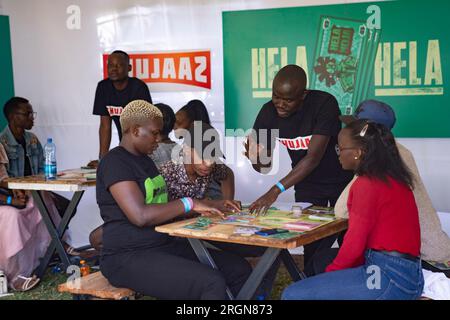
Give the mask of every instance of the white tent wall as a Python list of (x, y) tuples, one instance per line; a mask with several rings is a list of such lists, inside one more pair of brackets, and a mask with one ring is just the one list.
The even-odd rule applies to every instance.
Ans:
[[(364, 1), (298, 1), (256, 0), (252, 1), (224, 0), (169, 0), (163, 1), (125, 0), (0, 0), (0, 13), (10, 17), (15, 89), (16, 95), (28, 98), (38, 113), (33, 130), (43, 143), (49, 137), (53, 137), (57, 146), (58, 169), (79, 167), (98, 156), (98, 117), (91, 114), (96, 85), (102, 77), (101, 53), (117, 48), (130, 51), (146, 51), (211, 49), (212, 90), (208, 91), (152, 93), (154, 102), (165, 102), (177, 110), (190, 99), (197, 98), (205, 102), (211, 114), (212, 121), (217, 128), (223, 131), (224, 126), (223, 107), (223, 64), (221, 11), (360, 2)], [(434, 204), (438, 210), (450, 212), (450, 199), (447, 195), (450, 185), (450, 139), (400, 139), (412, 151)], [(289, 171), (290, 163), (286, 150), (281, 150), (280, 170), (276, 175), (262, 176), (254, 172), (241, 154), (242, 138), (226, 138), (227, 159), (237, 159), (231, 166), (235, 172), (237, 197), (246, 203), (259, 196), (270, 186)], [(87, 244), (89, 232), (102, 222), (95, 200), (95, 189), (91, 188), (86, 193), (70, 226), (74, 245)], [(77, 5), (81, 10), (81, 30), (70, 30), (66, 27), (67, 7)], [(293, 201), (293, 192), (289, 190), (280, 197), (280, 201)], [(117, 144), (117, 134), (113, 132), (113, 146)]]

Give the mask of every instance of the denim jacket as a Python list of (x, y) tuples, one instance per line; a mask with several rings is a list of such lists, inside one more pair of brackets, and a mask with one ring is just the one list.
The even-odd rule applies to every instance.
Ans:
[[(7, 167), (8, 176), (13, 177), (22, 177), (24, 174), (24, 169), (25, 165), (24, 160), (24, 151), (22, 145), (17, 142), (8, 125), (6, 127), (0, 134), (0, 143), (3, 145), (9, 160), (9, 164)], [(33, 175), (44, 173), (44, 157), (42, 145), (34, 134), (26, 130), (24, 134), (26, 145), (25, 155), (29, 158), (31, 169)]]

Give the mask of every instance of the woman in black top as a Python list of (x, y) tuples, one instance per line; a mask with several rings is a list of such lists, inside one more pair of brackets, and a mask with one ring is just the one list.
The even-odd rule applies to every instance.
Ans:
[(153, 162), (147, 155), (156, 148), (160, 138), (159, 134), (162, 127), (162, 113), (155, 107), (142, 99), (128, 103), (120, 118), (123, 133), (123, 137), (119, 147), (114, 148), (101, 160), (97, 174), (97, 200), (104, 223), (103, 232), (103, 248), (100, 266), (102, 272), (112, 285), (129, 288), (146, 295), (164, 299), (226, 299), (226, 285), (236, 294), (249, 276), (251, 268), (247, 261), (242, 258), (226, 252), (211, 250), (211, 254), (220, 269), (216, 270), (200, 263), (186, 239), (177, 239), (155, 231), (154, 226), (164, 223), (193, 209), (205, 215), (212, 213), (223, 215), (223, 211), (240, 210), (234, 201), (207, 201), (188, 198), (167, 202), (167, 194), (165, 182)]

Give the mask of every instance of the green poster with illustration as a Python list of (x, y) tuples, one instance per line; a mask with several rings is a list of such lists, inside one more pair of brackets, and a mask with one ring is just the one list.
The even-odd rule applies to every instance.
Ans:
[(250, 129), (263, 103), (271, 99), (272, 80), (278, 70), (286, 64), (297, 64), (303, 67), (308, 75), (308, 88), (330, 92), (335, 96), (343, 114), (351, 114), (360, 101), (371, 98), (384, 101), (393, 107), (398, 117), (394, 132), (397, 137), (450, 137), (450, 103), (448, 78), (450, 68), (447, 64), (450, 51), (450, 46), (446, 23), (447, 15), (450, 10), (450, 1), (430, 0), (425, 7), (419, 0), (392, 1), (258, 10), (223, 12), (224, 77), (225, 101), (225, 125), (228, 135), (242, 135), (229, 130)]
[[(6, 16), (0, 16), (0, 70), (1, 74), (0, 89), (0, 106), (3, 108), (4, 103), (10, 98), (14, 95), (13, 75), (12, 62), (11, 48), (10, 37), (9, 18)], [(0, 131), (4, 128), (7, 122), (3, 115), (3, 111), (0, 114)]]
[(353, 110), (352, 106), (356, 104), (363, 93), (361, 84), (365, 82), (368, 72), (372, 70), (374, 63), (374, 53), (377, 47), (372, 42), (378, 43), (380, 38), (380, 29), (374, 29), (370, 30), (366, 25), (366, 21), (338, 18), (327, 16), (322, 16), (320, 21), (313, 67), (309, 88), (328, 92), (337, 98), (342, 114), (351, 114)]

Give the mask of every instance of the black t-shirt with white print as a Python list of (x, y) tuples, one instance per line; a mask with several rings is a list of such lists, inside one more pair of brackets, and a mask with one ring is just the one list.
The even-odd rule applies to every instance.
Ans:
[(130, 77), (126, 88), (120, 91), (115, 88), (112, 81), (108, 79), (103, 80), (98, 83), (96, 91), (93, 112), (94, 115), (107, 116), (111, 116), (117, 128), (120, 141), (122, 136), (120, 123), (119, 119), (124, 107), (130, 102), (136, 100), (144, 100), (152, 103), (150, 92), (147, 85), (141, 80), (134, 77)]
[[(312, 135), (320, 135), (329, 136), (330, 138), (327, 148), (318, 166), (306, 177), (302, 181), (295, 185), (296, 190), (307, 188), (311, 191), (312, 188), (317, 188), (318, 193), (323, 193), (324, 189), (333, 189), (333, 185), (341, 185), (347, 183), (351, 180), (353, 173), (348, 171), (343, 170), (339, 162), (336, 150), (337, 142), (337, 136), (341, 128), (341, 123), (339, 119), (340, 112), (337, 101), (331, 94), (321, 91), (313, 90), (309, 90), (301, 108), (294, 114), (287, 118), (279, 117), (272, 101), (265, 104), (261, 109), (256, 119), (253, 127), (257, 132), (261, 129), (279, 129), (279, 133), (278, 142), (286, 147), (292, 162), (292, 167), (294, 167), (306, 156)], [(274, 149), (274, 141), (268, 138), (267, 141), (258, 141), (270, 149)]]

